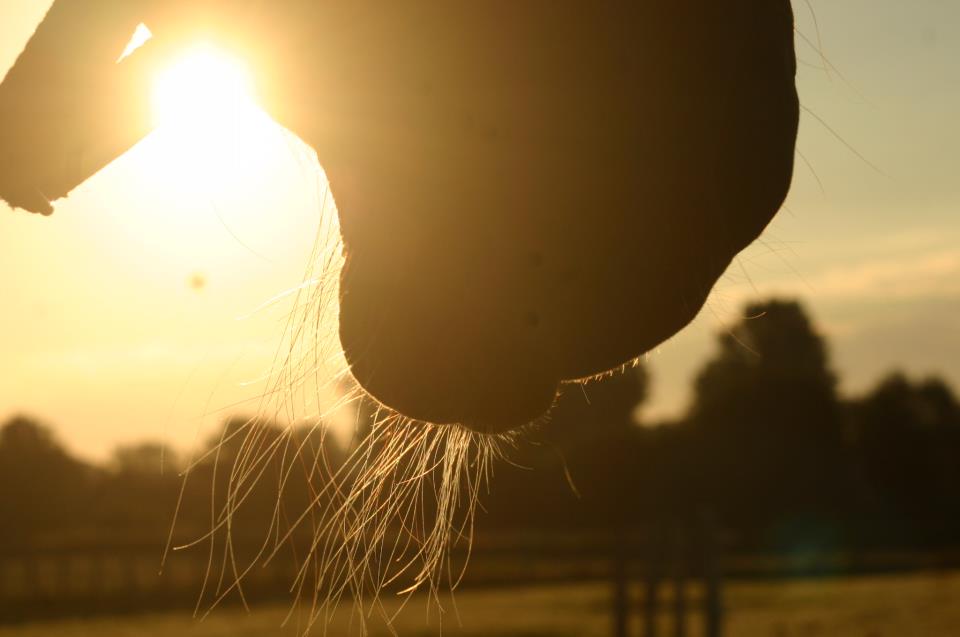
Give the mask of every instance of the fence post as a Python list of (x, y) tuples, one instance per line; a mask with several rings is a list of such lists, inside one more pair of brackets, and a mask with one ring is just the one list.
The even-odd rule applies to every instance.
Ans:
[(675, 530), (673, 542), (674, 594), (674, 637), (686, 637), (687, 633), (686, 615), (687, 611), (686, 596), (686, 533), (682, 523), (678, 522)]
[(658, 525), (652, 524), (646, 541), (646, 551), (644, 603), (644, 637), (656, 637), (658, 630), (659, 590), (661, 575), (661, 551), (663, 547), (662, 536), (662, 528)]
[(722, 637), (723, 629), (723, 618), (722, 585), (719, 555), (719, 533), (714, 516), (710, 511), (703, 511), (701, 517), (702, 546), (704, 551), (703, 560), (705, 587), (704, 611), (705, 613), (706, 637)]
[(629, 614), (630, 606), (629, 599), (628, 560), (627, 538), (623, 524), (616, 524), (613, 535), (613, 607), (614, 637), (628, 637), (629, 631)]

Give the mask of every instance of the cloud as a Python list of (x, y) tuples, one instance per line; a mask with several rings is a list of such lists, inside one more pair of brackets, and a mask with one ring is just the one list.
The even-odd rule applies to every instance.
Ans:
[(941, 249), (863, 259), (852, 263), (827, 265), (809, 275), (793, 269), (789, 274), (763, 277), (764, 272), (748, 272), (750, 279), (732, 269), (717, 291), (716, 296), (727, 307), (739, 307), (747, 299), (774, 296), (804, 297), (820, 302), (870, 302), (879, 300), (904, 301), (960, 297), (960, 249)]
[(902, 300), (953, 296), (960, 295), (960, 250), (952, 250), (931, 254), (913, 255), (909, 257), (874, 260), (843, 267), (832, 268), (808, 280), (808, 287), (815, 296), (853, 300), (858, 299), (885, 298)]

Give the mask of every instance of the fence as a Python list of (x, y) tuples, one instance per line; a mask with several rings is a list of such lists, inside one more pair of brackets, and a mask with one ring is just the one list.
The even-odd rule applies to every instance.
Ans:
[[(609, 582), (611, 586), (611, 621), (614, 637), (627, 637), (631, 616), (640, 614), (644, 637), (657, 637), (657, 617), (668, 610), (673, 620), (673, 637), (684, 637), (693, 613), (701, 613), (708, 637), (720, 637), (722, 613), (719, 561), (713, 533), (679, 527), (662, 527), (595, 534), (513, 534), (478, 538), (472, 552), (466, 587), (526, 586), (578, 582)], [(0, 622), (8, 623), (32, 620), (141, 612), (194, 607), (208, 570), (207, 552), (200, 549), (173, 554), (161, 573), (162, 544), (130, 540), (122, 542), (49, 544), (0, 550)], [(244, 578), (244, 596), (249, 602), (288, 598), (288, 588), (300, 565), (289, 556), (283, 556), (253, 570)], [(645, 592), (640, 603), (632, 599), (630, 591), (638, 581)], [(670, 583), (670, 602), (664, 598), (663, 589)], [(702, 592), (691, 599), (690, 588)]]

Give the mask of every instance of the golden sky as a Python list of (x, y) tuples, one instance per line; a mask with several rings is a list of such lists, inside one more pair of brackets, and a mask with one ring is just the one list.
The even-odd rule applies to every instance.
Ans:
[[(49, 219), (0, 209), (0, 358), (0, 417), (25, 412), (48, 421), (74, 452), (102, 459), (115, 445), (154, 438), (186, 449), (239, 401), (255, 401), (278, 346), (289, 307), (284, 302), (254, 313), (264, 302), (301, 283), (318, 230), (324, 186), (309, 150), (260, 114), (244, 110), (240, 134), (165, 127), (79, 189)], [(834, 358), (848, 391), (862, 390), (893, 365), (918, 373), (940, 372), (960, 385), (960, 170), (958, 158), (960, 98), (960, 4), (938, 0), (813, 0), (825, 55), (834, 70), (824, 71), (821, 53), (801, 40), (801, 99), (810, 112), (803, 116), (795, 185), (787, 205), (764, 236), (735, 263), (694, 325), (649, 356), (655, 384), (649, 416), (675, 413), (684, 406), (689, 380), (710, 350), (711, 335), (736, 319), (741, 300), (759, 295), (786, 294), (803, 296), (833, 345)], [(49, 4), (35, 0), (0, 0), (0, 66), (8, 69)], [(796, 3), (801, 32), (813, 42), (818, 38), (806, 4)], [(876, 167), (855, 156), (819, 119)]]

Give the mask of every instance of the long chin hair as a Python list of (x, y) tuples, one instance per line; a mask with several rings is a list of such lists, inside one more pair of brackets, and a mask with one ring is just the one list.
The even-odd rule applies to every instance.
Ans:
[[(206, 615), (230, 595), (245, 601), (244, 579), (254, 568), (269, 565), (281, 551), (293, 550), (299, 568), (288, 583), (292, 598), (289, 619), (295, 616), (304, 635), (314, 629), (323, 633), (340, 606), (349, 608), (362, 635), (374, 616), (389, 627), (398, 610), (389, 610), (381, 601), (384, 593), (405, 596), (400, 608), (418, 591), (442, 611), (441, 594), (457, 589), (469, 559), (479, 498), (488, 488), (493, 464), (516, 444), (522, 433), (482, 434), (457, 426), (413, 421), (374, 401), (352, 380), (337, 336), (339, 275), (344, 260), (336, 209), (320, 167), (312, 156), (323, 190), (320, 229), (303, 283), (275, 300), (291, 302), (282, 338), (256, 416), (224, 431), (217, 445), (188, 468), (183, 482), (201, 462), (213, 463), (209, 530), (183, 547), (168, 543), (167, 551), (206, 544), (210, 556), (196, 611)], [(263, 536), (257, 551), (241, 558), (237, 538), (250, 538), (243, 507), (266, 488), (276, 502), (270, 520), (257, 520), (256, 528)], [(292, 510), (288, 495), (296, 480), (306, 485), (307, 499)], [(329, 424), (348, 413), (349, 442)], [(277, 422), (289, 423), (279, 429), (267, 423)], [(320, 397), (337, 395), (332, 403)]]

